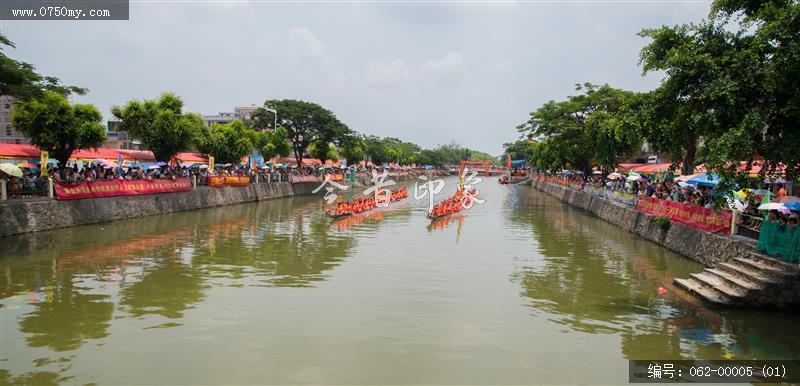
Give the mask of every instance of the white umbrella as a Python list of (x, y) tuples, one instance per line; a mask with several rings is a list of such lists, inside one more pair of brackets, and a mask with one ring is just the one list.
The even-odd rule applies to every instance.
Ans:
[(203, 164), (199, 166), (199, 169), (208, 169), (209, 167), (209, 165), (207, 164)]
[(21, 169), (18, 166), (11, 163), (1, 163), (0, 166), (0, 171), (2, 171), (12, 176), (18, 177), (22, 177), (23, 173)]
[(768, 203), (760, 205), (757, 209), (760, 210), (781, 210), (781, 209), (785, 210), (786, 208), (783, 204), (774, 202), (770, 202), (772, 203)]

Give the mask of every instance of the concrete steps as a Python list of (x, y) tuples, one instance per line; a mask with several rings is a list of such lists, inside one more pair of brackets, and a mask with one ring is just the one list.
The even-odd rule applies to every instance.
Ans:
[(800, 279), (800, 266), (752, 252), (749, 256), (736, 258), (728, 262), (719, 264), (714, 268), (706, 268), (703, 272), (691, 274), (688, 279), (674, 279), (675, 284), (711, 304), (729, 306), (761, 305), (756, 299), (770, 298), (768, 293), (762, 293), (773, 288), (778, 288), (783, 283), (790, 280), (795, 281)]
[(674, 282), (677, 286), (697, 296), (708, 303), (720, 305), (727, 305), (731, 302), (723, 295), (703, 285), (692, 278), (688, 279), (681, 279), (675, 278)]

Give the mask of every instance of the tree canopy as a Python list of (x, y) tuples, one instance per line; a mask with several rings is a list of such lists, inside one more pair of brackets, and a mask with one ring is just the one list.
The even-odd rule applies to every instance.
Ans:
[(503, 143), (504, 151), (504, 155), (510, 155), (511, 158), (515, 160), (523, 159), (531, 162), (534, 158), (534, 153), (536, 146), (536, 142), (532, 140), (526, 139), (522, 139), (514, 142), (508, 143)]
[[(298, 100), (285, 99), (281, 100), (269, 100), (264, 103), (265, 107), (269, 107), (278, 111), (278, 126), (286, 129), (293, 152), (298, 165), (302, 162), (303, 155), (312, 143), (336, 143), (350, 132), (346, 125), (339, 121), (334, 113), (315, 103)], [(256, 126), (265, 125), (262, 114), (257, 112), (255, 120)]]
[(561, 101), (550, 101), (530, 114), (529, 120), (518, 126), (518, 131), (528, 138), (539, 140), (533, 150), (534, 157), (541, 158), (540, 165), (555, 168), (569, 167), (589, 173), (593, 165), (600, 164), (612, 169), (620, 157), (634, 152), (640, 144), (637, 127), (633, 120), (626, 118), (629, 110), (625, 107), (636, 97), (634, 93), (604, 85), (600, 86), (586, 83), (582, 85), (576, 85), (576, 90), (584, 92)]
[(19, 101), (12, 114), (12, 122), (15, 128), (25, 134), (37, 148), (50, 152), (51, 157), (59, 161), (61, 166), (65, 166), (72, 153), (76, 150), (99, 147), (106, 140), (106, 128), (101, 124), (102, 116), (98, 109), (92, 105), (84, 104), (70, 104), (63, 95), (46, 90), (40, 97)]
[(214, 156), (216, 162), (223, 163), (232, 163), (237, 164), (241, 162), (241, 158), (249, 153), (252, 148), (254, 148), (258, 133), (247, 127), (242, 121), (236, 120), (226, 124), (217, 124), (200, 130), (195, 140), (196, 147), (202, 153)]
[(133, 100), (128, 102), (123, 106), (112, 106), (112, 114), (121, 121), (119, 129), (129, 133), (131, 137), (139, 139), (153, 152), (156, 160), (168, 162), (179, 152), (189, 150), (203, 128), (202, 118), (196, 114), (182, 112), (183, 102), (179, 97), (172, 93), (163, 93), (158, 99), (141, 101)]
[(6, 95), (21, 99), (28, 99), (36, 97), (44, 97), (48, 91), (63, 95), (67, 95), (72, 93), (79, 94), (85, 94), (87, 90), (79, 87), (62, 85), (59, 79), (55, 77), (42, 75), (36, 72), (34, 66), (28, 63), (15, 60), (9, 57), (3, 52), (6, 47), (15, 48), (15, 45), (5, 36), (0, 33), (0, 95)]
[(290, 154), (291, 148), (288, 142), (288, 133), (284, 128), (280, 127), (273, 131), (265, 131), (256, 133), (255, 141), (254, 145), (261, 153), (265, 159), (269, 159), (275, 156), (280, 156), (285, 157)]

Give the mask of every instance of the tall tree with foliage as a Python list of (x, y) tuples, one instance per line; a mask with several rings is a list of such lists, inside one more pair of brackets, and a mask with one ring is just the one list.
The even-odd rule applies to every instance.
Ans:
[(590, 114), (586, 122), (588, 135), (595, 137), (594, 156), (594, 162), (608, 172), (614, 171), (620, 159), (628, 158), (641, 149), (642, 145), (642, 140), (639, 123), (636, 117), (637, 111), (633, 108), (636, 98), (633, 94), (627, 93), (622, 95), (623, 103), (615, 110), (597, 110)]
[(44, 97), (48, 91), (63, 95), (67, 95), (72, 93), (79, 94), (85, 94), (87, 90), (79, 87), (62, 85), (59, 79), (54, 77), (41, 75), (36, 72), (34, 66), (30, 64), (12, 59), (3, 52), (5, 47), (15, 48), (15, 44), (5, 36), (0, 33), (0, 95), (12, 96), (19, 99), (28, 99), (38, 97)]
[(155, 158), (159, 161), (168, 162), (179, 152), (188, 150), (198, 135), (203, 129), (202, 118), (196, 114), (182, 112), (183, 102), (179, 97), (172, 93), (164, 93), (157, 99), (140, 101), (134, 100), (130, 101), (123, 106), (112, 106), (112, 114), (121, 121), (120, 130), (128, 132), (131, 137), (141, 140), (144, 145), (154, 153)]
[(311, 144), (308, 149), (309, 153), (312, 157), (320, 160), (323, 165), (329, 160), (335, 161), (338, 160), (338, 156), (336, 152), (336, 147), (328, 142), (323, 141), (319, 141)]
[(734, 160), (747, 162), (748, 167), (756, 162), (762, 167), (761, 174), (785, 174), (789, 179), (800, 180), (800, 131), (797, 126), (800, 121), (800, 25), (800, 4), (796, 1), (774, 0), (751, 1), (735, 0), (716, 0), (712, 5), (710, 19), (721, 29), (732, 31), (731, 46), (723, 52), (715, 52), (717, 60), (724, 60), (725, 66), (717, 75), (727, 87), (722, 101), (715, 106), (715, 111), (725, 112), (731, 118), (720, 123), (716, 132), (706, 140), (702, 155), (707, 167), (729, 179), (744, 182), (750, 167), (741, 168)]
[(288, 140), (288, 133), (284, 128), (280, 127), (273, 131), (267, 131), (256, 133), (256, 138), (254, 142), (255, 147), (259, 149), (262, 155), (266, 160), (276, 156), (286, 157), (290, 154), (291, 150)]
[(666, 74), (659, 87), (655, 90), (642, 96), (639, 107), (639, 120), (644, 135), (655, 150), (669, 153), (676, 165), (680, 163), (682, 174), (692, 174), (697, 163), (701, 144), (727, 130), (731, 123), (741, 119), (740, 111), (735, 108), (732, 98), (738, 83), (732, 76), (739, 65), (736, 61), (737, 52), (741, 49), (738, 37), (716, 22), (704, 22), (697, 25), (683, 25), (644, 30), (638, 35), (652, 39), (650, 43), (641, 50), (640, 59), (644, 73), (658, 71)]
[(259, 107), (252, 113), (251, 118), (251, 122), (252, 128), (262, 131), (270, 130), (274, 130), (275, 116), (272, 112), (267, 110), (263, 107)]
[(355, 133), (351, 133), (342, 139), (339, 147), (338, 152), (350, 165), (357, 165), (365, 156), (365, 152), (366, 144), (363, 137)]
[(298, 100), (282, 99), (284, 100), (267, 100), (264, 105), (278, 111), (278, 126), (286, 129), (288, 136), (296, 161), (300, 165), (305, 152), (312, 143), (335, 143), (349, 132), (348, 127), (338, 120), (334, 113), (315, 103)]
[(520, 159), (529, 161), (533, 160), (536, 143), (535, 141), (527, 139), (522, 139), (517, 141), (503, 144), (504, 150), (504, 156), (509, 154), (511, 158), (515, 160), (520, 160)]
[(202, 153), (214, 156), (216, 162), (239, 164), (242, 157), (248, 154), (253, 147), (258, 133), (247, 127), (242, 121), (236, 120), (226, 124), (217, 124), (202, 130), (195, 140), (197, 149)]
[(102, 116), (98, 109), (92, 105), (84, 104), (77, 104), (71, 105), (63, 95), (54, 92), (46, 91), (39, 97), (20, 101), (16, 106), (12, 114), (12, 122), (15, 128), (30, 138), (32, 144), (42, 150), (49, 152), (51, 157), (59, 161), (61, 166), (65, 165), (73, 152), (81, 149), (96, 148), (102, 145), (106, 138), (106, 130), (102, 123)]
[[(571, 167), (589, 174), (601, 151), (613, 153), (619, 153), (633, 134), (626, 132), (619, 135), (605, 135), (607, 149), (598, 148), (597, 139), (601, 129), (610, 131), (609, 126), (613, 126), (615, 130), (628, 130), (633, 127), (626, 125), (613, 125), (607, 121), (620, 112), (632, 95), (630, 92), (614, 88), (608, 85), (600, 86), (586, 83), (582, 85), (576, 85), (576, 90), (584, 92), (562, 101), (549, 101), (537, 110), (531, 113), (528, 121), (518, 126), (518, 130), (529, 138), (540, 140), (547, 143), (539, 148), (539, 154), (547, 157), (547, 165), (557, 167)], [(589, 118), (596, 114), (594, 119)]]

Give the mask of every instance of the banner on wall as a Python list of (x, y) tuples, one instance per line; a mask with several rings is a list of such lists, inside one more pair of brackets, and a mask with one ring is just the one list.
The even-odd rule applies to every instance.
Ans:
[(47, 176), (47, 164), (49, 160), (49, 153), (46, 151), (41, 151), (40, 167), (41, 175), (42, 177)]
[(683, 224), (712, 233), (721, 232), (727, 234), (730, 232), (732, 214), (730, 210), (724, 210), (717, 212), (712, 209), (694, 205), (681, 203), (648, 197), (639, 197), (636, 206), (637, 210), (651, 216), (667, 216), (671, 221)]
[(121, 180), (104, 180), (88, 182), (84, 182), (76, 184), (67, 184), (55, 183), (55, 192), (58, 200), (66, 200), (105, 197), (149, 194), (179, 192), (191, 190), (191, 180), (186, 178), (172, 180), (168, 179), (154, 180), (137, 180), (133, 181)]
[(616, 191), (605, 187), (605, 192), (604, 197), (611, 200), (627, 205), (631, 206), (635, 206), (637, 201), (638, 196), (631, 193), (620, 191)]
[(250, 182), (250, 176), (209, 176), (209, 180), (208, 185), (213, 187), (234, 186), (242, 187), (243, 186), (248, 186)]

